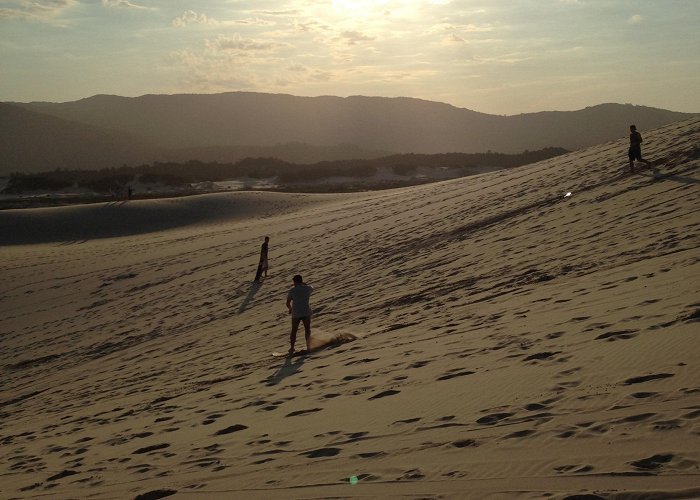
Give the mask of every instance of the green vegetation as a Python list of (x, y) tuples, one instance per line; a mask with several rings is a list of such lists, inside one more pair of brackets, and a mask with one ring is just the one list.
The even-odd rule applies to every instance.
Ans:
[[(151, 165), (129, 166), (98, 170), (57, 170), (35, 174), (12, 173), (3, 194), (17, 194), (40, 191), (54, 191), (74, 187), (91, 190), (98, 193), (111, 193), (121, 191), (128, 185), (138, 181), (143, 184), (160, 184), (180, 188), (186, 188), (193, 183), (209, 181), (221, 181), (245, 177), (259, 179), (276, 177), (281, 184), (310, 183), (334, 177), (370, 178), (383, 168), (389, 169), (395, 174), (408, 176), (414, 174), (418, 168), (453, 169), (472, 170), (483, 167), (511, 168), (558, 156), (567, 152), (561, 148), (547, 148), (542, 150), (515, 154), (486, 153), (476, 154), (452, 153), (427, 155), (423, 154), (408, 154), (394, 155), (376, 159), (331, 161), (311, 164), (295, 164), (272, 158), (247, 158), (234, 163), (203, 162), (194, 160), (184, 163), (156, 162)], [(384, 187), (394, 185), (388, 182)]]

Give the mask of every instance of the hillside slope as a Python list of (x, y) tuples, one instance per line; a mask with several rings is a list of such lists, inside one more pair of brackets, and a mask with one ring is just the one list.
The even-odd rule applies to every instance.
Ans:
[[(626, 173), (626, 141), (615, 141), (515, 170), (393, 191), (324, 196), (260, 193), (253, 201), (232, 193), (229, 198), (247, 204), (246, 216), (231, 215), (138, 235), (104, 239), (88, 230), (55, 236), (52, 244), (2, 247), (0, 295), (2, 386), (0, 393), (0, 496), (22, 498), (46, 494), (53, 497), (156, 498), (177, 493), (173, 498), (323, 498), (336, 497), (409, 498), (441, 495), (447, 498), (564, 498), (577, 493), (607, 498), (692, 498), (700, 496), (700, 348), (698, 344), (700, 245), (700, 118), (645, 133), (645, 155), (658, 162), (660, 176)], [(291, 276), (299, 271), (314, 287), (313, 337), (321, 340), (354, 333), (359, 339), (303, 357), (279, 360), (269, 353), (287, 348), (289, 321), (284, 302)], [(270, 235), (270, 276), (261, 285), (251, 284), (263, 236)], [(215, 210), (227, 197), (217, 197), (208, 206), (194, 201), (191, 210)], [(1, 212), (0, 233), (16, 212)], [(140, 215), (148, 220), (147, 202), (128, 202), (144, 208)], [(53, 211), (24, 212), (39, 220)], [(99, 205), (80, 208), (99, 215)]]
[(161, 149), (148, 145), (148, 142), (127, 133), (59, 118), (28, 110), (18, 106), (0, 103), (0, 173), (19, 172), (33, 172), (58, 168), (98, 169), (119, 166), (125, 163), (140, 162), (150, 162), (162, 155)]
[(405, 153), (486, 152), (517, 153), (526, 149), (535, 150), (547, 147), (561, 147), (572, 150), (625, 136), (631, 122), (644, 130), (688, 118), (693, 115), (641, 106), (606, 104), (570, 112), (546, 112), (507, 116), (488, 115), (442, 103), (410, 98), (396, 98), (353, 96), (345, 98), (331, 96), (305, 97), (277, 94), (232, 92), (206, 95), (147, 95), (134, 98), (100, 95), (73, 102), (23, 104), (28, 108), (70, 120), (135, 134), (155, 145), (171, 148), (204, 148), (218, 146), (263, 146), (299, 142), (322, 146), (353, 144), (365, 149)]

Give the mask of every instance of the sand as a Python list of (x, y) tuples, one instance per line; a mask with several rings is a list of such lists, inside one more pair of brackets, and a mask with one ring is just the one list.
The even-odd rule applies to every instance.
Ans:
[[(699, 498), (700, 490), (700, 119), (643, 132), (645, 157), (658, 162), (658, 179), (648, 169), (629, 176), (624, 139), (514, 170), (389, 191), (335, 195), (230, 193), (166, 200), (0, 212), (0, 364), (0, 498), (266, 498), (577, 498)], [(314, 286), (314, 338), (358, 337), (291, 360), (270, 355), (288, 348), (289, 319), (283, 302), (296, 272)], [(258, 286), (252, 283), (263, 236), (270, 235), (270, 276)]]

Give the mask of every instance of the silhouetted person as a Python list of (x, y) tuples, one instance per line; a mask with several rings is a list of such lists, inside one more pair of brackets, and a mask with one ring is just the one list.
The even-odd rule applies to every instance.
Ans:
[(129, 185), (127, 189), (127, 194), (128, 200), (130, 200), (132, 199), (133, 191), (131, 186)]
[(288, 291), (286, 303), (289, 313), (292, 317), (292, 323), (290, 337), (290, 344), (289, 355), (293, 354), (298, 327), (300, 322), (304, 323), (306, 344), (307, 352), (310, 348), (311, 320), (312, 311), (308, 301), (313, 291), (313, 287), (303, 282), (302, 275), (294, 275), (293, 280), (294, 286)]
[(634, 161), (636, 160), (646, 164), (648, 167), (650, 164), (650, 162), (642, 158), (641, 147), (641, 143), (643, 142), (641, 134), (637, 131), (635, 125), (630, 125), (630, 146), (628, 152), (630, 171), (632, 173), (634, 173)]
[(268, 248), (269, 238), (270, 237), (266, 236), (264, 242), (261, 246), (260, 257), (259, 262), (256, 273), (255, 280), (253, 281), (259, 282), (262, 274), (264, 273), (265, 278), (267, 277), (268, 263)]

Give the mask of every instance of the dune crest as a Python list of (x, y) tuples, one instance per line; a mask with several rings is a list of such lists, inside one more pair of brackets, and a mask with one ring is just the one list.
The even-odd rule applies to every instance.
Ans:
[(165, 199), (123, 201), (61, 207), (8, 210), (0, 211), (0, 244), (11, 245), (79, 241), (139, 235), (197, 225), (204, 225), (249, 218), (260, 218), (282, 215), (307, 205), (329, 200), (329, 196), (312, 198), (304, 195), (267, 192), (240, 192), (207, 194)]

